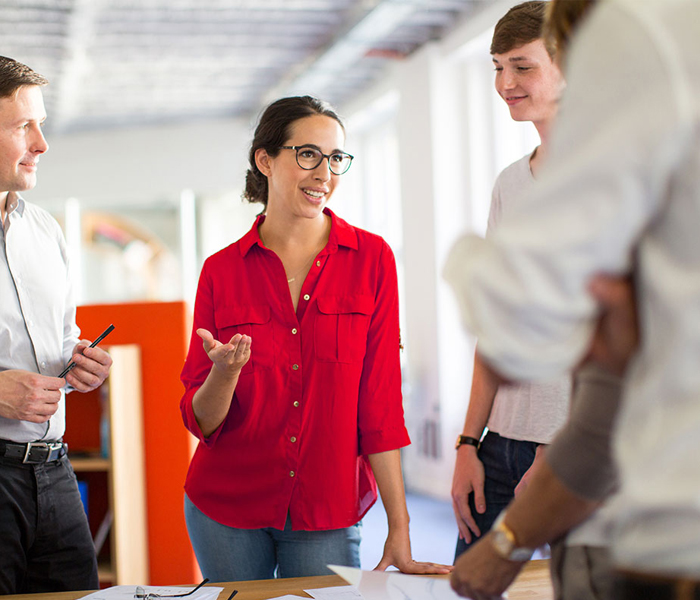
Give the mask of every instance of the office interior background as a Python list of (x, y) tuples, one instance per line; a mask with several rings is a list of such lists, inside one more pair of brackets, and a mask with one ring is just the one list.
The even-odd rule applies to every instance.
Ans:
[[(24, 196), (50, 211), (62, 225), (68, 243), (79, 305), (183, 301), (191, 307), (203, 259), (244, 235), (261, 207), (241, 201), (248, 149), (258, 115), (268, 102), (286, 95), (311, 94), (332, 102), (348, 128), (346, 150), (356, 157), (329, 207), (353, 224), (384, 236), (396, 254), (400, 281), (405, 415), (413, 444), (402, 452), (407, 489), (448, 501), (454, 461), (453, 443), (465, 416), (470, 385), (474, 340), (463, 331), (451, 293), (441, 278), (442, 265), (452, 243), (462, 231), (485, 232), (493, 181), (500, 170), (535, 147), (538, 141), (533, 125), (512, 123), (506, 105), (495, 94), (489, 48), (493, 25), (516, 0), (4, 0), (0, 9), (0, 53), (18, 59), (50, 78), (45, 97), (49, 118), (44, 129), (51, 149), (41, 158), (37, 188)], [(178, 416), (178, 396), (169, 399)]]

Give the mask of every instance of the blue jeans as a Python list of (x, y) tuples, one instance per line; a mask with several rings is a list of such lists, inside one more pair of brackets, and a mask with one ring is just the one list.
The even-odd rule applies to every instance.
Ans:
[(203, 576), (217, 582), (268, 579), (274, 578), (276, 569), (278, 577), (301, 577), (333, 574), (325, 565), (333, 564), (360, 568), (359, 548), (361, 539), (361, 522), (347, 528), (321, 531), (292, 531), (291, 521), (288, 517), (283, 531), (273, 528), (251, 529), (238, 529), (221, 524), (202, 513), (185, 494), (185, 515), (189, 536)]
[[(477, 455), (484, 465), (485, 476), (484, 491), (486, 503), (486, 511), (482, 514), (477, 513), (474, 502), (474, 493), (470, 494), (469, 498), (470, 510), (482, 534), (487, 533), (500, 513), (513, 500), (515, 488), (534, 461), (536, 449), (539, 444), (535, 442), (523, 441), (506, 438), (489, 431), (482, 441)], [(472, 541), (468, 543), (463, 539), (459, 538), (456, 545), (455, 560), (476, 541), (473, 535)]]

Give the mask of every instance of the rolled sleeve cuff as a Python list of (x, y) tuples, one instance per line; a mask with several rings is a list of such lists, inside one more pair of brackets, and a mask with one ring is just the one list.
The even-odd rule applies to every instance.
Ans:
[(181, 409), (184, 423), (186, 428), (202, 443), (208, 447), (212, 447), (216, 442), (223, 427), (223, 423), (208, 436), (205, 437), (201, 429), (198, 424), (192, 405), (193, 397), (197, 390), (189, 390), (183, 397), (181, 401)]
[(380, 453), (398, 449), (410, 445), (410, 439), (405, 426), (378, 431), (361, 433), (359, 440), (359, 455), (367, 455)]
[(612, 375), (593, 365), (588, 365), (580, 370), (576, 376), (569, 420), (551, 444), (547, 454), (547, 460), (554, 473), (563, 484), (577, 495), (588, 500), (601, 501), (615, 490), (618, 484), (618, 478), (612, 450), (612, 434), (622, 395), (622, 383), (620, 378)]

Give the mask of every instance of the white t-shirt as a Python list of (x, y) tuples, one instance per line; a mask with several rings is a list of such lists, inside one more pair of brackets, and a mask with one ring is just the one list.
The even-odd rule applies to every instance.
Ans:
[(614, 440), (621, 485), (614, 503), (613, 555), (619, 568), (700, 578), (700, 35), (700, 1), (691, 0), (608, 0), (598, 5), (577, 36), (568, 57), (567, 87), (553, 135), (549, 159), (536, 190), (508, 215), (490, 239), (464, 238), (455, 246), (444, 272), (458, 296), (465, 324), (478, 336), (481, 353), (505, 375), (518, 379), (548, 378), (571, 369), (586, 353), (596, 320), (596, 304), (586, 289), (594, 273), (624, 274), (634, 270), (641, 327), (641, 346), (628, 372)]
[[(494, 401), (487, 425), (489, 430), (507, 438), (549, 444), (567, 417), (572, 383), (569, 375), (535, 383), (526, 382), (500, 385)], [(488, 223), (487, 236), (491, 235), (505, 212), (531, 190), (535, 183), (530, 167), (530, 159), (533, 154), (528, 154), (506, 168), (501, 172), (494, 185)]]

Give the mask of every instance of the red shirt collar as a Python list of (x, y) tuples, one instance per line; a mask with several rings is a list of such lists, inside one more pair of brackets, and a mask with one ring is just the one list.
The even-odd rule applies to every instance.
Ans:
[[(340, 245), (354, 250), (358, 250), (358, 244), (357, 235), (355, 228), (342, 219), (336, 216), (328, 207), (323, 209), (324, 213), (331, 217), (331, 228), (328, 243), (326, 247), (328, 253), (335, 253)], [(240, 249), (242, 256), (246, 256), (252, 246), (257, 244), (262, 246), (258, 230), (265, 218), (265, 214), (260, 214), (257, 218), (250, 230), (240, 239)]]

